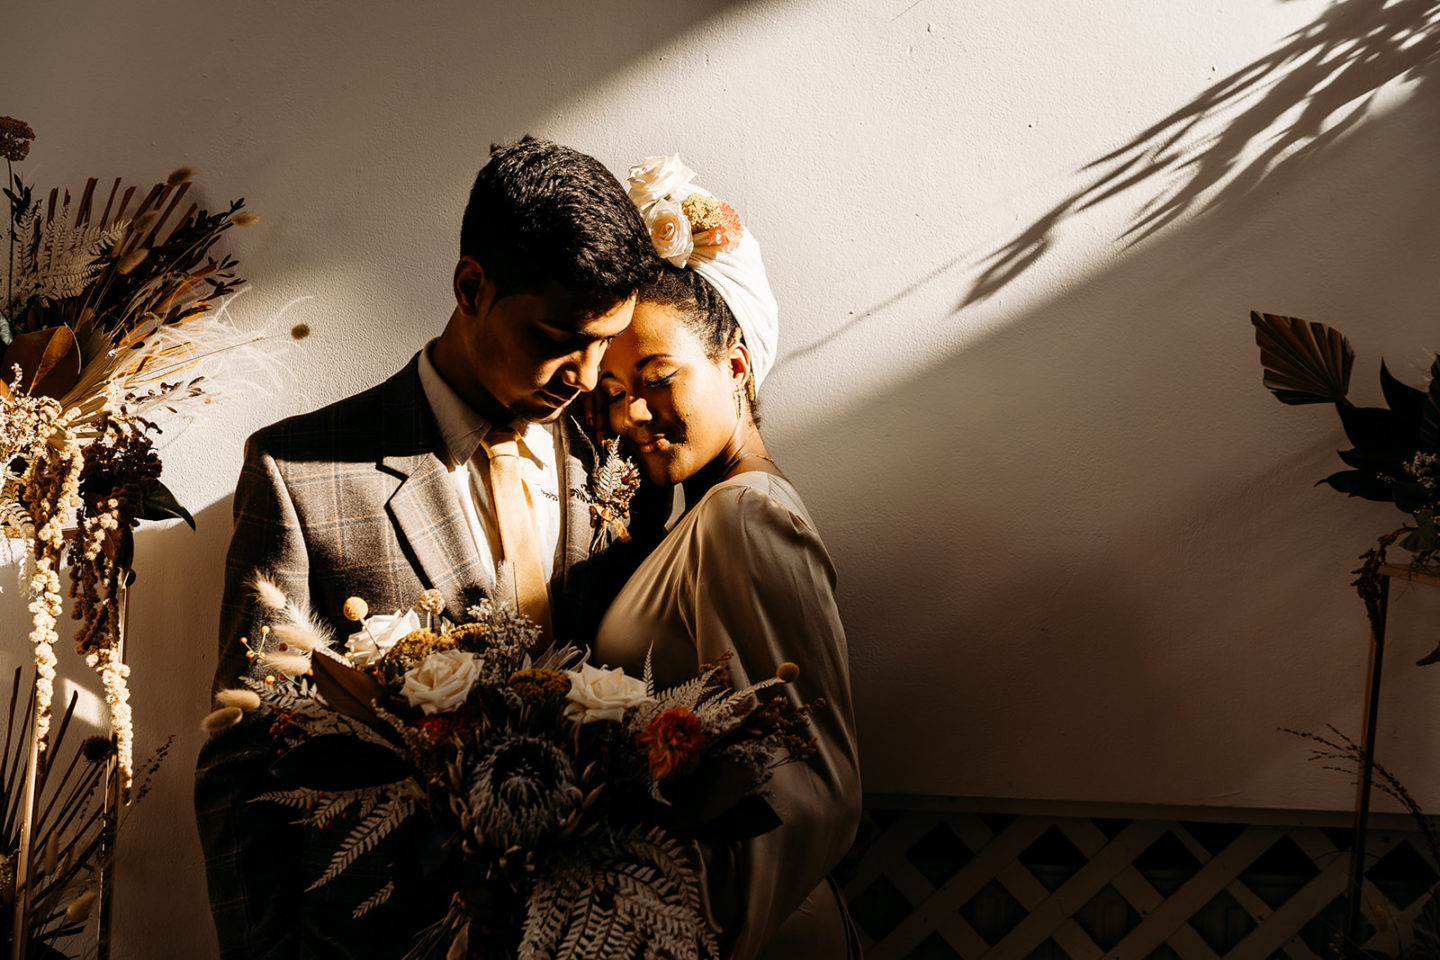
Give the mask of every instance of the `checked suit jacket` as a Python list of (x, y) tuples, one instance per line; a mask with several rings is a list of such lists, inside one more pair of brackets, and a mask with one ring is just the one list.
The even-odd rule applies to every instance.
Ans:
[[(340, 612), (347, 597), (361, 596), (376, 613), (410, 608), (426, 588), (441, 591), (450, 620), (465, 620), (465, 609), (495, 588), (485, 578), (449, 472), (451, 465), (418, 376), (418, 353), (404, 369), (380, 385), (316, 411), (274, 423), (250, 437), (234, 500), (235, 529), (226, 562), (215, 688), (232, 687), (249, 668), (241, 638), (253, 628), (253, 600), (246, 580), (261, 569), (290, 597), (304, 597), (341, 640), (354, 630)], [(240, 724), (211, 737), (198, 759), (195, 799), (214, 919), (224, 959), (402, 957), (420, 929), (444, 915), (449, 895), (431, 888), (416, 864), (367, 854), (333, 882), (312, 892), (304, 889), (323, 869), (331, 850), (292, 823), (298, 813), (274, 803), (250, 801), (267, 790), (284, 789), (267, 770), (276, 753), (267, 721), (252, 713)], [(561, 547), (550, 586), (556, 638), (587, 644), (601, 614), (633, 565), (594, 541), (587, 491), (594, 450), (568, 415), (563, 420)], [(396, 891), (385, 904), (355, 921), (350, 911), (393, 879)]]

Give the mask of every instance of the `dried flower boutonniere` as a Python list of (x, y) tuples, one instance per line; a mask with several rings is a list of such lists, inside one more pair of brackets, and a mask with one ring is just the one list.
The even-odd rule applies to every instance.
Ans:
[(619, 437), (603, 442), (603, 453), (596, 451), (597, 466), (592, 475), (588, 496), (594, 533), (591, 548), (593, 552), (601, 546), (608, 534), (621, 542), (629, 540), (628, 524), (630, 504), (641, 482), (639, 471), (634, 461), (621, 454)]

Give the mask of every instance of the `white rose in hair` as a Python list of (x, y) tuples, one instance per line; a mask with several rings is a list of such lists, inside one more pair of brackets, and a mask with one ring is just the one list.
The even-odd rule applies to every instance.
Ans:
[(648, 212), (647, 207), (668, 195), (675, 194), (688, 185), (695, 176), (695, 172), (684, 166), (678, 153), (674, 155), (650, 157), (629, 169), (629, 198), (642, 212)]
[(405, 673), (401, 692), (412, 707), (418, 706), (426, 715), (452, 710), (463, 703), (478, 679), (481, 665), (480, 658), (471, 653), (455, 649), (429, 654), (419, 665)]
[(620, 721), (626, 709), (649, 700), (644, 681), (629, 676), (620, 669), (601, 669), (585, 663), (579, 671), (566, 671), (571, 679), (571, 688), (567, 695), (566, 717), (581, 723), (603, 720)]
[(398, 609), (394, 614), (380, 614), (364, 619), (360, 630), (350, 636), (346, 643), (347, 657), (354, 666), (366, 666), (378, 661), (400, 640), (421, 627), (419, 616), (411, 609), (402, 614)]
[(677, 267), (684, 267), (694, 248), (693, 233), (690, 221), (683, 212), (679, 203), (661, 200), (652, 207), (646, 217), (646, 223), (655, 247), (660, 256)]

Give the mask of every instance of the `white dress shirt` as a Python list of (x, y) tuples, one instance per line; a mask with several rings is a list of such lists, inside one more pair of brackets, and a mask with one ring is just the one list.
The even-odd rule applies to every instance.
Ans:
[[(453, 465), (450, 474), (475, 543), (481, 565), (492, 584), (497, 581), (497, 558), (503, 556), (489, 480), (489, 459), (480, 444), (493, 425), (469, 406), (442, 377), (431, 360), (433, 340), (420, 352), (418, 375)], [(553, 574), (560, 537), (562, 511), (559, 476), (560, 436), (557, 424), (515, 423), (517, 433), (523, 481), (535, 529), (543, 571), (547, 581)]]

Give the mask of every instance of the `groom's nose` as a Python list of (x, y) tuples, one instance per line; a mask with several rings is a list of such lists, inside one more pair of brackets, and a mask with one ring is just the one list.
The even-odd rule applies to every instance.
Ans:
[(598, 340), (589, 343), (584, 349), (577, 351), (560, 371), (561, 382), (567, 386), (582, 392), (588, 392), (594, 389), (598, 382), (600, 362), (603, 358), (608, 341)]

